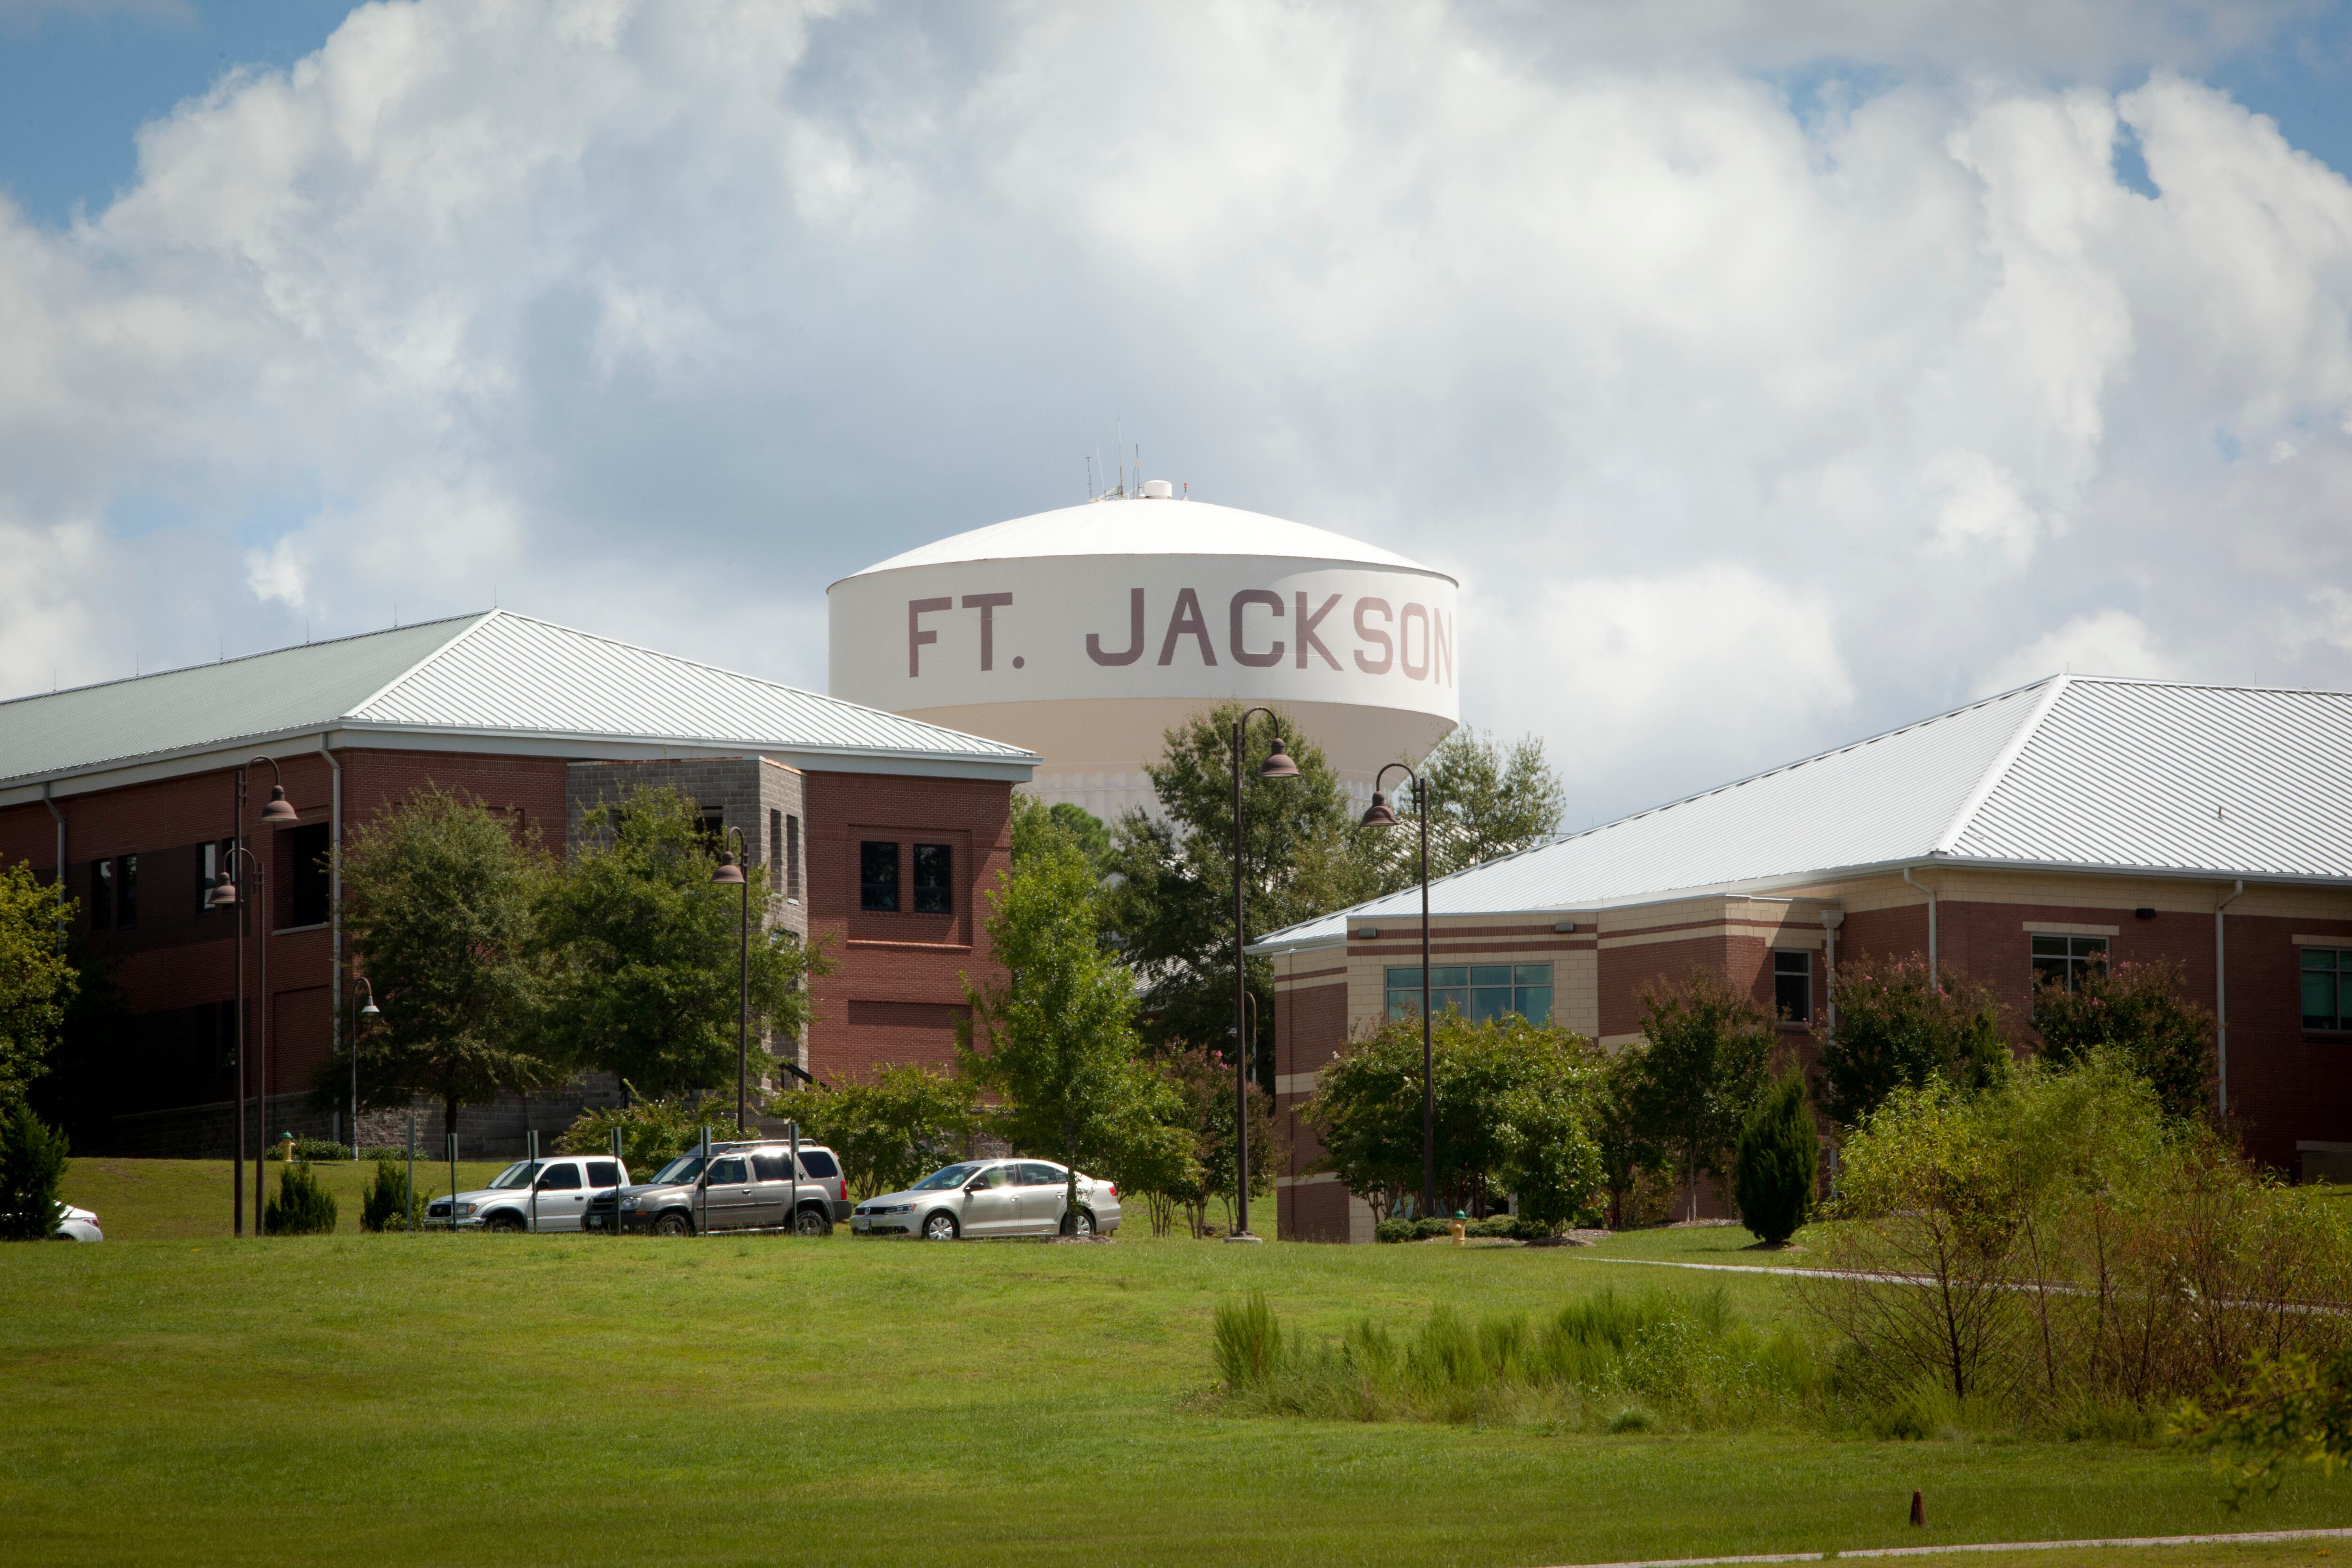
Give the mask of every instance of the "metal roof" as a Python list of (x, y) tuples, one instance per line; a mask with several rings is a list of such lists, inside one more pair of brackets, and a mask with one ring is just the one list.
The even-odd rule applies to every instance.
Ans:
[[(2299, 880), (2352, 879), (2352, 777), (2339, 764), (2352, 751), (2352, 695), (2059, 676), (1472, 868), (1431, 884), (1433, 915), (1592, 910), (1716, 891), (1758, 890), (1867, 868), (1956, 864)], [(1350, 922), (1419, 914), (1418, 887), (1265, 936), (1255, 948), (1284, 947), (1340, 940)]]
[(1203, 502), (1162, 499), (1113, 497), (1002, 522), (946, 538), (871, 565), (854, 577), (909, 567), (987, 560), (1069, 556), (1190, 554), (1280, 557), (1374, 565), (1444, 576), (1402, 555), (1328, 531), (1255, 512)]
[(555, 740), (607, 741), (932, 761), (1024, 764), (1037, 759), (1024, 749), (497, 610), (0, 703), (0, 789), (111, 766), (205, 752), (267, 736), (334, 728)]

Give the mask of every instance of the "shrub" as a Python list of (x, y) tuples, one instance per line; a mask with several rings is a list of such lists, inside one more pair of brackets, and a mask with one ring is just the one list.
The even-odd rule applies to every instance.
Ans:
[[(349, 1145), (320, 1139), (298, 1138), (291, 1141), (292, 1157), (299, 1162), (323, 1161), (343, 1163), (352, 1160), (352, 1152)], [(288, 1140), (281, 1138), (272, 1142), (266, 1153), (266, 1159), (272, 1161), (283, 1161), (287, 1158)]]
[(2179, 963), (2169, 962), (2093, 966), (2072, 993), (2054, 982), (2044, 985), (2034, 997), (2033, 1018), (2046, 1058), (2062, 1064), (2076, 1062), (2103, 1048), (2119, 1055), (2152, 1087), (2168, 1114), (2187, 1120), (2207, 1114), (2214, 1105), (2216, 1069), (2214, 1015), (2184, 995), (2185, 977)]
[(1837, 1024), (1819, 1052), (1825, 1108), (1840, 1126), (1855, 1127), (1898, 1089), (1920, 1089), (1937, 1080), (1970, 1092), (2005, 1080), (2011, 1063), (1999, 1005), (1988, 988), (1968, 982), (1947, 967), (1938, 984), (1920, 954), (1901, 961), (1857, 954), (1840, 963), (1836, 985)]
[(1735, 1158), (1735, 1194), (1744, 1225), (1764, 1243), (1775, 1247), (1782, 1245), (1806, 1223), (1814, 1194), (1819, 1150), (1818, 1134), (1806, 1101), (1802, 1076), (1793, 1073), (1785, 1076), (1765, 1095), (1742, 1129)]
[(649, 1173), (696, 1143), (705, 1124), (712, 1126), (714, 1137), (731, 1136), (733, 1101), (728, 1100), (723, 1110), (714, 1103), (707, 1113), (682, 1099), (641, 1098), (626, 1082), (633, 1102), (622, 1108), (586, 1110), (554, 1141), (555, 1152), (576, 1154), (598, 1154), (609, 1152), (611, 1135), (616, 1129), (622, 1134), (622, 1158), (633, 1173)]
[(46, 1239), (56, 1233), (61, 1212), (59, 1193), (67, 1164), (68, 1143), (63, 1132), (49, 1128), (20, 1102), (0, 1121), (0, 1240)]
[(329, 1233), (336, 1227), (338, 1217), (337, 1205), (312, 1173), (308, 1163), (298, 1160), (286, 1163), (281, 1172), (278, 1193), (268, 1201), (265, 1215), (264, 1234), (288, 1236)]
[(881, 1067), (872, 1082), (844, 1080), (829, 1092), (779, 1095), (771, 1112), (800, 1121), (806, 1137), (827, 1145), (837, 1154), (853, 1195), (860, 1200), (907, 1188), (922, 1176), (961, 1156), (980, 1126), (978, 1089), (970, 1080), (919, 1064)]
[(378, 1157), (373, 1178), (362, 1195), (362, 1227), (370, 1232), (420, 1229), (425, 1211), (424, 1201), (411, 1192), (404, 1165), (389, 1157)]

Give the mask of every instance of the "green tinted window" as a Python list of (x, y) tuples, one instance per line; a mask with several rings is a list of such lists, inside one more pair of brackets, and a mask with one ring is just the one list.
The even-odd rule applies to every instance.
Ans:
[(2302, 951), (2301, 987), (2303, 1024), (2307, 1028), (2333, 1030), (2352, 1027), (2347, 993), (2352, 987), (2352, 952), (2325, 949), (2305, 949)]
[[(1475, 1022), (1493, 1021), (1515, 1013), (1536, 1024), (1549, 1023), (1551, 1009), (1551, 964), (1521, 964), (1512, 965), (1432, 966), (1430, 973), (1430, 1005), (1434, 1014), (1450, 1008)], [(1422, 971), (1417, 967), (1388, 968), (1385, 978), (1387, 1010), (1392, 1019), (1418, 1016), (1422, 1004)]]

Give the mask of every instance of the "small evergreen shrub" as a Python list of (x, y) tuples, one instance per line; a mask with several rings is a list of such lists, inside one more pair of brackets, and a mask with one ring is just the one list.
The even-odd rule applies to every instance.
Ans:
[(0, 1240), (47, 1239), (56, 1233), (61, 1212), (59, 1193), (69, 1151), (64, 1132), (49, 1128), (21, 1103), (0, 1121)]
[(337, 1205), (313, 1174), (308, 1162), (297, 1161), (287, 1163), (281, 1173), (278, 1194), (268, 1201), (265, 1215), (264, 1234), (285, 1236), (329, 1233), (335, 1229), (338, 1218)]
[(410, 1189), (404, 1165), (387, 1156), (379, 1156), (372, 1182), (363, 1193), (361, 1222), (364, 1230), (373, 1232), (421, 1229), (425, 1205)]
[(1737, 1148), (1734, 1189), (1743, 1224), (1766, 1245), (1784, 1245), (1807, 1221), (1813, 1199), (1819, 1151), (1818, 1134), (1806, 1101), (1803, 1077), (1791, 1072), (1765, 1092), (1743, 1126)]

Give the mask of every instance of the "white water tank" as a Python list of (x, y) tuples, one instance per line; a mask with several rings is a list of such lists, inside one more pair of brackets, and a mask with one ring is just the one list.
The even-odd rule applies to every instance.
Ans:
[(1045, 759), (1031, 788), (1047, 801), (1071, 800), (1109, 821), (1131, 808), (1156, 809), (1143, 764), (1160, 757), (1164, 731), (1195, 711), (1229, 699), (1278, 706), (1326, 752), (1353, 796), (1368, 800), (1374, 773), (1387, 761), (1417, 759), (1458, 724), (1456, 582), (1380, 547), (1283, 519), (1171, 496), (1167, 481), (1148, 481), (1137, 496), (1110, 497), (964, 532), (877, 563), (829, 587), (829, 687), (835, 696), (1025, 746)]

